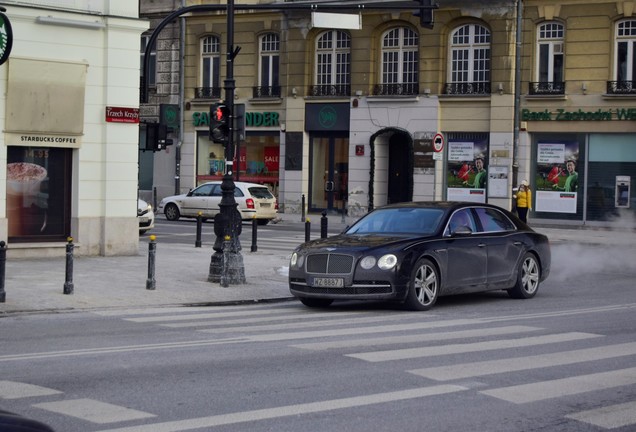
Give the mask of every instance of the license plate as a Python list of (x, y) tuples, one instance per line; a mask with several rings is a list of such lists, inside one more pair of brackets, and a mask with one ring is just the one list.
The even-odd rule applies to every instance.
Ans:
[(147, 223), (149, 222), (149, 218), (147, 217), (140, 217), (139, 220), (140, 218), (140, 223)]
[(319, 277), (314, 279), (313, 286), (318, 287), (339, 288), (344, 286), (344, 278), (325, 278)]

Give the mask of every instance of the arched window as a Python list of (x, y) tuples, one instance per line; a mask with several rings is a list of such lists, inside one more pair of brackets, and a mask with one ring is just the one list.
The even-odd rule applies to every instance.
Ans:
[(316, 60), (315, 83), (311, 92), (313, 96), (328, 95), (350, 96), (350, 69), (351, 47), (351, 39), (348, 33), (340, 30), (330, 30), (319, 35), (316, 41)]
[(450, 60), (449, 81), (446, 87), (446, 94), (490, 94), (490, 45), (491, 37), (489, 29), (477, 24), (466, 24), (452, 32), (450, 43)]
[(279, 77), (280, 71), (279, 67), (280, 61), (280, 39), (278, 34), (272, 33), (268, 33), (260, 37), (259, 52), (260, 57), (259, 78), (259, 85), (254, 95), (256, 97), (281, 97), (280, 87)]
[(220, 97), (221, 88), (220, 81), (220, 41), (218, 37), (214, 36), (206, 36), (201, 39), (200, 45), (201, 59), (200, 82), (201, 86), (197, 91), (197, 97), (205, 98)]
[(402, 27), (389, 30), (382, 37), (382, 41), (381, 84), (375, 88), (374, 93), (382, 95), (411, 95), (419, 93), (419, 38), (417, 33), (409, 28)]
[(547, 22), (539, 25), (537, 35), (536, 78), (538, 82), (532, 83), (530, 90), (530, 94), (563, 94), (565, 89), (564, 78), (564, 27), (561, 23), (555, 22)]

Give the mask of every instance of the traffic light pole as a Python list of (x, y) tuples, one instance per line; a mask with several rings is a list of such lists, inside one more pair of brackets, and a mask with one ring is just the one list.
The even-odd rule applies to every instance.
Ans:
[(213, 247), (214, 251), (211, 258), (208, 281), (213, 282), (220, 282), (222, 286), (245, 283), (245, 276), (243, 260), (239, 238), (242, 228), (242, 219), (235, 200), (234, 165), (235, 148), (234, 137), (234, 97), (235, 91), (234, 68), (234, 59), (238, 52), (234, 47), (234, 0), (227, 0), (227, 44), (226, 77), (224, 81), (225, 103), (229, 110), (229, 128), (225, 150), (225, 170), (221, 186), (222, 198), (219, 205), (220, 211), (214, 219), (214, 228), (216, 239)]

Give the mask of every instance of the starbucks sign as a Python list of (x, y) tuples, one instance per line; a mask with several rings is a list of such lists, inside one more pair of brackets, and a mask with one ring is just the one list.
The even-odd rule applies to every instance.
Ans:
[(1, 13), (0, 11), (0, 65), (4, 64), (9, 57), (12, 48), (13, 38), (12, 28), (9, 20), (7, 16), (3, 13), (6, 10), (0, 6)]

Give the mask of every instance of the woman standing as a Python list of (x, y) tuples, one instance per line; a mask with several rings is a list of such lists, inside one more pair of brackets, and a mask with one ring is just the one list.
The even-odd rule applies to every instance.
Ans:
[(520, 219), (525, 223), (527, 223), (527, 218), (528, 210), (531, 209), (532, 195), (529, 185), (527, 180), (523, 180), (517, 193), (512, 197), (516, 199), (516, 203), (517, 213)]

